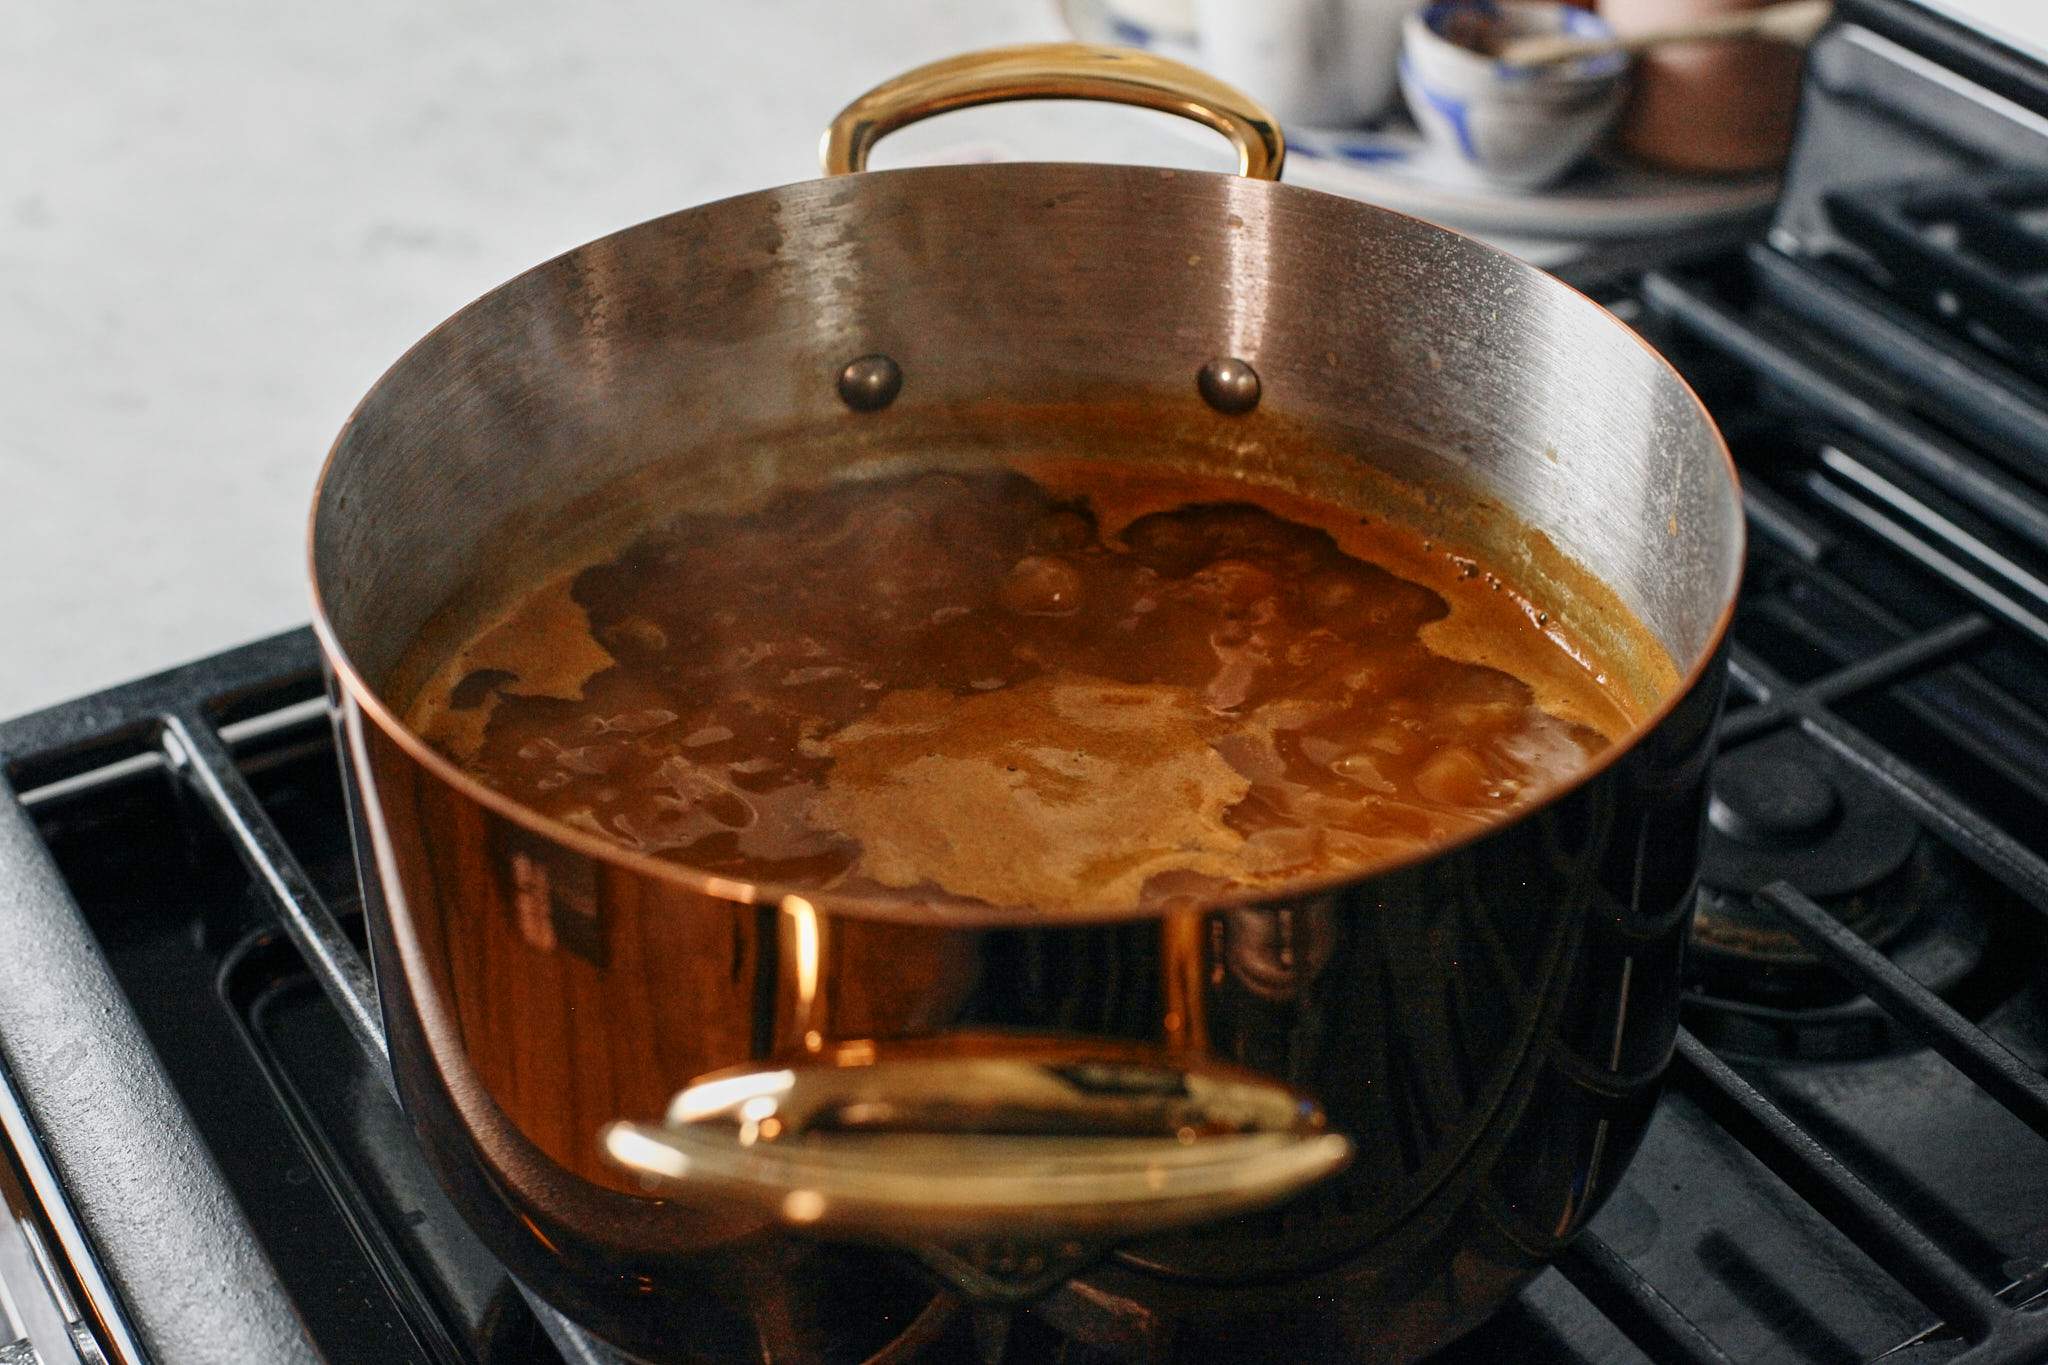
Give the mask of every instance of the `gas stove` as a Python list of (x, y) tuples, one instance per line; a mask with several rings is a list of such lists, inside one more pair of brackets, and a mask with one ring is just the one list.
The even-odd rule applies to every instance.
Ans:
[[(1554, 1266), (1438, 1362), (2048, 1361), (2048, 865), (2048, 112), (2048, 71), (2031, 56), (1906, 0), (1847, 0), (1810, 60), (1800, 143), (1768, 238), (1608, 287), (1601, 299), (1678, 363), (1721, 421), (1743, 471), (1751, 540), (1680, 1040), (1656, 1119), (1616, 1195)], [(605, 1365), (616, 1356), (526, 1294), (469, 1233), (433, 1181), (388, 1086), (318, 650), (299, 630), (0, 726), (0, 1311), (0, 1365), (289, 1361)], [(816, 1364), (1173, 1362), (1176, 1323), (1097, 1289), (1068, 1285), (1013, 1313), (849, 1278), (799, 1300), (759, 1286), (761, 1359)]]

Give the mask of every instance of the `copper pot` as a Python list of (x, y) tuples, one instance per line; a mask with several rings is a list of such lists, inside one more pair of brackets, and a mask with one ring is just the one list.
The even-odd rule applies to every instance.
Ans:
[[(503, 285), (432, 332), (375, 385), (339, 437), (320, 483), (311, 527), (318, 624), (341, 715), (378, 985), (402, 1097), (442, 1183), (514, 1274), (591, 1328), (650, 1360), (756, 1360), (799, 1349), (806, 1324), (837, 1313), (829, 1358), (856, 1360), (968, 1298), (1094, 1321), (1116, 1306), (1191, 1322), (1187, 1351), (1379, 1360), (1418, 1355), (1478, 1320), (1584, 1225), (1638, 1140), (1675, 1035), (1678, 961), (1691, 913), (1706, 766), (1741, 555), (1740, 503), (1725, 446), (1684, 382), (1627, 328), (1552, 278), (1472, 240), (1375, 207), (1278, 184), (1280, 133), (1253, 103), (1187, 68), (1128, 51), (1066, 45), (995, 52), (917, 71), (850, 106), (826, 139), (829, 178), (690, 209), (595, 241)], [(1594, 637), (1618, 600), (1677, 663), (1680, 686), (1566, 793), (1477, 839), (1369, 877), (1116, 922), (1054, 925), (996, 911), (975, 922), (909, 905), (735, 882), (639, 855), (530, 813), (477, 783), (400, 723), (416, 641), (460, 634), (476, 602), (586, 557), (661, 500), (715, 506), (884, 460), (993, 462), (1071, 444), (1224, 470), (1471, 492), (1438, 533), (1467, 540), (1532, 525), (1590, 578), (1510, 535), (1496, 547)], [(1237, 142), (1245, 176), (1094, 165), (992, 165), (858, 174), (868, 146), (890, 128), (947, 107), (1051, 93), (1139, 102), (1205, 120)], [(899, 1121), (868, 1133), (855, 1111), (879, 1103)]]

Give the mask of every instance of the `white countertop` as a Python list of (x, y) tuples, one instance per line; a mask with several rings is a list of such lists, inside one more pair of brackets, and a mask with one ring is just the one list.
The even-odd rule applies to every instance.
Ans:
[[(0, 716), (61, 700), (304, 622), (304, 517), (323, 452), (359, 396), (410, 343), (469, 300), (523, 269), (605, 232), (698, 202), (814, 176), (817, 134), (845, 101), (904, 68), (977, 46), (1064, 37), (1050, 0), (756, 0), (720, 5), (703, 0), (360, 0), (348, 6), (225, 0), (166, 6), (135, 0), (69, 0), (11, 7), (0, 59)], [(1023, 105), (954, 114), (891, 140), (877, 166), (993, 139), (1020, 155), (1228, 168), (1227, 151), (1184, 137), (1157, 114), (1067, 105)]]

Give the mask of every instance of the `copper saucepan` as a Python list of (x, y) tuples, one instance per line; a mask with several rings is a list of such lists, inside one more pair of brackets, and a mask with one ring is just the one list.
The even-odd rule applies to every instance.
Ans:
[[(1464, 237), (1378, 208), (1280, 184), (1281, 134), (1255, 103), (1195, 71), (1134, 51), (1057, 44), (980, 54), (920, 69), (855, 102), (826, 135), (827, 178), (694, 208), (599, 239), (506, 283), (434, 330), (373, 387), (334, 445), (312, 516), (317, 624), (336, 687), (380, 995), (402, 1096), (443, 1184), (508, 1267), (576, 1319), (650, 1360), (761, 1360), (835, 1313), (829, 1359), (864, 1360), (913, 1320), (930, 1332), (961, 1300), (1027, 1301), (1053, 1321), (1182, 1321), (1189, 1356), (1396, 1359), (1423, 1353), (1481, 1318), (1585, 1223), (1639, 1139), (1675, 1035), (1679, 956), (1691, 915), (1706, 767), (1741, 556), (1739, 497), (1726, 449), (1698, 401), (1662, 359), (1604, 311), (1544, 274)], [(1320, 487), (1463, 488), (1476, 500), (1440, 533), (1489, 546), (1599, 644), (1625, 648), (1616, 599), (1675, 663), (1681, 682), (1637, 730), (1559, 797), (1466, 843), (1367, 878), (1107, 924), (938, 915), (914, 905), (735, 882), (636, 854), (521, 809), (469, 777), (400, 724), (421, 640), (454, 642), (486, 601), (610, 544), (650, 508), (741, 506), (779, 485), (906, 463), (989, 464), (1074, 447)], [(1235, 141), (1242, 176), (1073, 163), (861, 171), (869, 146), (892, 127), (966, 104), (1051, 95), (1133, 102), (1203, 120)]]

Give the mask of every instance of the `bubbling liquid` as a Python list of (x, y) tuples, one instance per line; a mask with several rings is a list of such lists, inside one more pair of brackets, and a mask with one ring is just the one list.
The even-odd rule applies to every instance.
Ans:
[(523, 805), (617, 844), (732, 879), (1090, 916), (1367, 870), (1457, 838), (1510, 814), (1572, 776), (1637, 720), (1640, 709), (1577, 642), (1498, 577), (1403, 528), (1254, 487), (1174, 471), (1076, 463), (1035, 479), (1017, 471), (933, 472), (783, 491), (751, 513), (685, 515), (641, 536), (612, 558), (536, 589), (448, 658), (413, 703), (408, 723), (479, 780)]

